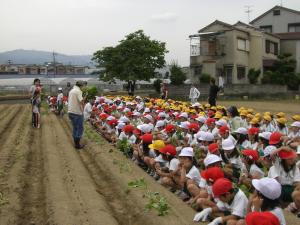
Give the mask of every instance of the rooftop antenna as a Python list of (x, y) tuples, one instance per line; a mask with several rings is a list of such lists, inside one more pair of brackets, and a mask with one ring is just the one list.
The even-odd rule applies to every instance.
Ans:
[(283, 4), (283, 0), (280, 0), (280, 5), (282, 8)]
[(248, 17), (248, 25), (250, 22), (250, 13), (254, 10), (250, 9), (254, 6), (250, 5), (246, 5), (245, 8), (246, 8), (245, 11), (247, 13)]

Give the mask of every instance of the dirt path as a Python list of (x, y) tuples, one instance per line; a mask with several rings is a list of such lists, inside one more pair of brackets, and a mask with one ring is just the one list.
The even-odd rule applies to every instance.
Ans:
[[(159, 224), (186, 225), (193, 224), (192, 220), (194, 211), (171, 193), (160, 185), (131, 161), (125, 158), (121, 153), (100, 137), (96, 141), (86, 140), (87, 145), (84, 151), (76, 151), (73, 147), (70, 124), (67, 118), (60, 118), (52, 114), (43, 116), (41, 129), (31, 129), (30, 105), (15, 105), (11, 106), (1, 105), (0, 112), (0, 225), (7, 225), (15, 224), (20, 225), (102, 225), (150, 225)], [(145, 212), (144, 208), (148, 200), (145, 196), (147, 191), (158, 192), (165, 197), (171, 208), (169, 214), (160, 218), (155, 211)], [(143, 188), (128, 189), (128, 182), (143, 178), (147, 184), (147, 190)]]

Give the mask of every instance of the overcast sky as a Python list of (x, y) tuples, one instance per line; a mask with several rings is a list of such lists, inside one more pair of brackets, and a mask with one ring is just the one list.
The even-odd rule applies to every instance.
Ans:
[[(166, 58), (167, 62), (177, 60), (179, 64), (185, 66), (189, 64), (189, 46), (188, 35), (196, 33), (201, 28), (217, 19), (230, 23), (234, 23), (239, 20), (247, 22), (248, 18), (245, 9), (245, 5), (252, 5), (252, 11), (249, 17), (253, 19), (276, 5), (280, 4), (280, 0), (0, 0), (0, 52), (17, 49), (28, 49), (54, 51), (67, 54), (91, 54), (102, 47), (114, 45), (126, 35), (139, 29), (143, 29), (147, 35), (167, 43), (169, 53)], [(300, 0), (282, 0), (284, 7), (300, 10)]]

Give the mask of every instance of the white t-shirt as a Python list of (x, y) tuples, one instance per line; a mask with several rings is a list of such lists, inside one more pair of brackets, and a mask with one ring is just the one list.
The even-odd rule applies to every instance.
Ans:
[(84, 119), (86, 120), (90, 118), (92, 110), (92, 106), (89, 102), (85, 105), (83, 115), (84, 113)]
[(191, 179), (196, 182), (197, 185), (201, 184), (200, 183), (201, 178), (199, 170), (194, 166), (193, 166), (186, 175), (187, 178)]
[(83, 113), (80, 106), (83, 99), (82, 94), (82, 92), (78, 86), (74, 86), (72, 90), (69, 92), (68, 103), (68, 113), (79, 114), (77, 115), (82, 115)]
[(177, 170), (178, 166), (180, 162), (177, 158), (174, 158), (170, 161), (169, 166), (169, 171), (173, 171)]
[(277, 207), (271, 211), (270, 212), (274, 214), (278, 219), (280, 223), (280, 225), (286, 225), (286, 223), (284, 215), (281, 208)]
[(282, 164), (274, 164), (270, 169), (268, 175), (268, 177), (277, 179), (280, 184), (283, 185), (292, 185), (296, 182), (300, 182), (300, 174), (299, 167), (295, 166), (294, 170), (292, 170), (287, 173), (286, 173), (281, 165)]
[(221, 211), (230, 211), (232, 215), (239, 216), (237, 217), (244, 218), (246, 215), (248, 200), (248, 199), (244, 193), (244, 192), (239, 189), (234, 198), (231, 204), (225, 203), (221, 201), (218, 201), (217, 206)]

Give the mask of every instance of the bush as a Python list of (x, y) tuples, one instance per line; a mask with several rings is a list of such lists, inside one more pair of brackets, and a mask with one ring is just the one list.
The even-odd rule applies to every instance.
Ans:
[(250, 84), (257, 84), (259, 75), (260, 75), (261, 71), (259, 70), (260, 69), (256, 70), (253, 68), (251, 68), (248, 73), (248, 77)]
[(157, 79), (156, 79), (153, 84), (154, 88), (157, 93), (160, 93), (160, 89), (162, 81), (163, 80)]
[(94, 99), (98, 92), (96, 87), (94, 86), (86, 86), (88, 87), (84, 87), (83, 90), (83, 96), (87, 99), (85, 100), (89, 100)]
[(183, 84), (186, 79), (186, 75), (185, 74), (182, 70), (180, 66), (179, 66), (175, 63), (174, 62), (171, 66), (170, 70), (171, 74), (170, 78), (171, 82), (171, 84), (175, 85), (179, 85)]
[(210, 82), (211, 76), (210, 74), (202, 73), (199, 78), (200, 83), (206, 83), (206, 84)]

